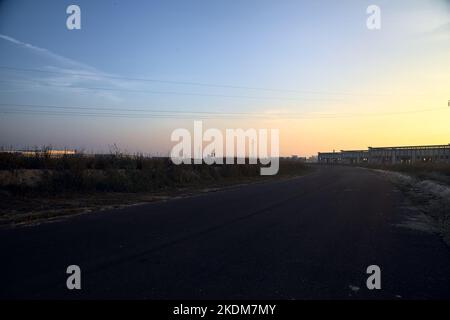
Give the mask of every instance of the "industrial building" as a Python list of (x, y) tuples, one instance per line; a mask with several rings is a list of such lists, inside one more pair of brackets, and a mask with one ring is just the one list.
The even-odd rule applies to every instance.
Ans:
[(341, 164), (362, 164), (366, 163), (373, 164), (399, 164), (404, 163), (408, 164), (429, 162), (434, 163), (446, 163), (450, 164), (450, 144), (445, 145), (413, 146), (385, 147), (369, 147), (368, 150), (342, 150), (339, 152), (318, 152), (318, 163)]

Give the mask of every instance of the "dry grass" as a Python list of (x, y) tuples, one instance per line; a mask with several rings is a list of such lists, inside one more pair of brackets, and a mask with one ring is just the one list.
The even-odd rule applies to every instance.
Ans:
[(140, 155), (130, 155), (116, 154), (91, 156), (87, 155), (69, 155), (59, 158), (55, 158), (43, 156), (27, 157), (15, 154), (0, 154), (0, 224), (21, 223), (123, 206), (160, 200), (176, 196), (183, 196), (208, 190), (212, 190), (242, 183), (248, 183), (283, 177), (288, 177), (305, 174), (311, 169), (297, 160), (280, 159), (280, 170), (277, 176), (260, 176), (260, 165), (179, 165), (175, 165), (167, 158), (151, 158)]
[(384, 165), (368, 165), (369, 168), (403, 173), (416, 178), (420, 180), (433, 180), (450, 186), (450, 164), (442, 163), (418, 163), (414, 164), (406, 164)]
[(392, 171), (382, 170), (376, 170), (384, 175), (397, 185), (402, 192), (406, 195), (415, 206), (433, 220), (436, 224), (445, 242), (450, 246), (450, 185), (445, 184), (438, 181), (426, 179), (424, 181), (424, 175), (411, 175), (404, 173), (400, 173)]

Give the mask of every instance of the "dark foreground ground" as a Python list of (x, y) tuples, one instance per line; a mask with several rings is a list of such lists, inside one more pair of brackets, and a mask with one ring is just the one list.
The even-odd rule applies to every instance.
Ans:
[[(323, 167), (308, 175), (295, 179), (258, 184), (185, 198), (73, 217), (60, 221), (33, 226), (0, 230), (0, 251), (2, 256), (0, 268), (1, 285), (0, 298), (68, 298), (229, 299), (333, 299), (387, 298), (440, 299), (450, 297), (450, 250), (432, 230), (418, 211), (408, 205), (408, 201), (393, 185), (376, 173), (365, 169), (345, 167), (327, 168)], [(70, 291), (66, 289), (66, 267), (73, 263), (82, 268), (82, 291)], [(381, 266), (382, 290), (369, 291), (366, 287), (366, 267), (373, 264)]]

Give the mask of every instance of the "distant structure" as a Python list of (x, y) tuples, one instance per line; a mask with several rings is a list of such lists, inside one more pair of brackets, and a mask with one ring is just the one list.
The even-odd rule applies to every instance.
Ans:
[(65, 149), (63, 150), (49, 149), (47, 150), (1, 150), (0, 153), (11, 153), (20, 155), (28, 157), (36, 157), (40, 156), (57, 157), (61, 157), (67, 155), (74, 155), (77, 153), (76, 150), (69, 150)]
[(298, 161), (301, 162), (306, 162), (307, 160), (307, 158), (305, 157), (301, 157), (297, 155), (293, 155), (289, 158), (292, 160)]
[(318, 161), (318, 157), (314, 155), (315, 156), (311, 156), (306, 159), (306, 162), (309, 163), (317, 163)]
[(430, 162), (437, 163), (450, 163), (450, 144), (446, 145), (412, 146), (386, 147), (369, 147), (368, 150), (341, 150), (341, 152), (318, 152), (318, 163), (339, 164), (363, 164), (367, 163), (374, 164), (399, 164), (403, 163), (407, 164), (418, 163), (426, 163)]

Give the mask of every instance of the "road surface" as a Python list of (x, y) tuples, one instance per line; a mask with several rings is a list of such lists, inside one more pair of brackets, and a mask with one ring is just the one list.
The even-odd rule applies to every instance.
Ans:
[[(77, 216), (55, 222), (32, 226), (0, 230), (1, 274), (0, 298), (77, 298), (200, 299), (433, 299), (450, 298), (450, 250), (438, 236), (422, 224), (423, 215), (408, 204), (402, 193), (377, 173), (365, 169), (345, 167), (323, 167), (310, 174), (294, 179), (255, 184), (183, 198)], [(70, 291), (66, 288), (66, 267), (73, 264), (80, 265), (82, 289)], [(366, 267), (377, 264), (381, 269), (381, 290), (368, 290), (366, 286)]]

